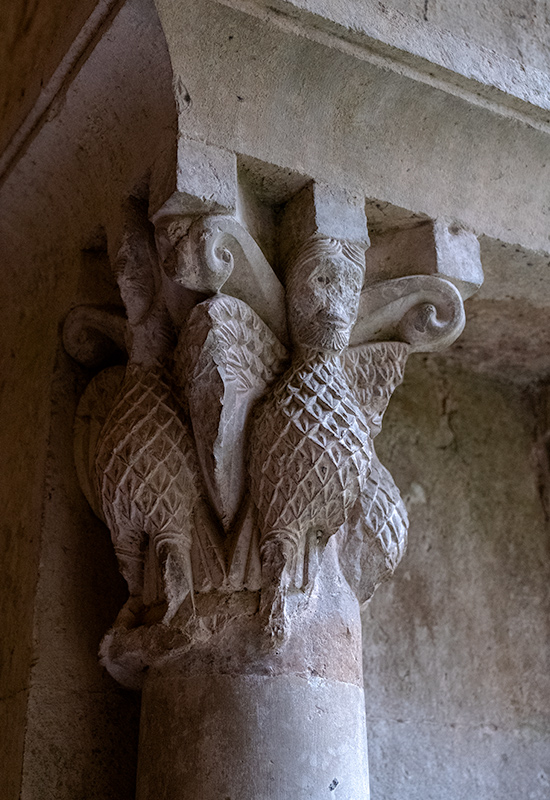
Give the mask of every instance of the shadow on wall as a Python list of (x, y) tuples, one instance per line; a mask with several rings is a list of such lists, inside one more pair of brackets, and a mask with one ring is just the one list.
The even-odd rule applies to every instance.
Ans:
[(73, 422), (76, 403), (90, 377), (64, 353), (60, 345), (52, 386), (52, 413), (47, 461), (41, 559), (35, 618), (36, 651), (39, 655), (32, 668), (22, 793), (23, 798), (51, 797), (75, 800), (134, 800), (140, 701), (139, 695), (120, 688), (100, 666), (97, 655), (101, 638), (112, 623), (126, 596), (126, 587), (118, 571), (108, 529), (94, 515), (79, 487), (73, 461)]

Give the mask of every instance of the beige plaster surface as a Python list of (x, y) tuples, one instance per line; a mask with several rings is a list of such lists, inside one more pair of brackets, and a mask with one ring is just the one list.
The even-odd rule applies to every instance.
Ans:
[(503, 0), (481, 3), (474, 0), (392, 0), (390, 6), (406, 14), (452, 32), (466, 40), (472, 40), (487, 48), (506, 55), (523, 63), (527, 63), (546, 71), (550, 71), (550, 52), (548, 46), (550, 35), (550, 7), (547, 0)]
[(121, 691), (99, 665), (97, 655), (101, 638), (113, 619), (124, 596), (123, 582), (118, 573), (108, 533), (92, 512), (80, 490), (74, 468), (72, 437), (75, 399), (79, 396), (85, 376), (62, 351), (57, 357), (50, 396), (51, 416), (46, 464), (39, 573), (35, 599), (34, 656), (30, 675), (21, 800), (50, 797), (60, 800), (117, 800), (133, 796), (135, 781), (139, 696)]
[(373, 800), (408, 800), (475, 799), (545, 800), (550, 786), (550, 680), (549, 663), (550, 559), (547, 522), (542, 497), (549, 474), (537, 459), (535, 406), (532, 395), (460, 369), (457, 364), (447, 365), (417, 357), (410, 358), (403, 386), (397, 390), (388, 411), (378, 449), (403, 493), (411, 520), (408, 551), (391, 582), (380, 588), (364, 613), (364, 667), (372, 794)]
[[(117, 689), (103, 687), (96, 654), (99, 638), (114, 616), (103, 607), (101, 621), (91, 626), (104, 586), (93, 593), (86, 581), (98, 580), (95, 542), (90, 540), (88, 551), (67, 542), (71, 516), (46, 510), (59, 489), (59, 472), (51, 479), (52, 454), (46, 463), (48, 440), (53, 447), (57, 433), (50, 419), (53, 407), (52, 378), (60, 325), (76, 296), (82, 260), (81, 249), (89, 246), (112, 216), (109, 197), (116, 203), (112, 190), (118, 179), (131, 185), (141, 173), (145, 159), (138, 145), (119, 160), (105, 149), (102, 129), (114, 129), (113, 117), (105, 113), (102, 96), (107, 80), (100, 70), (86, 87), (95, 91), (96, 101), (90, 105), (90, 94), (67, 106), (68, 116), (88, 128), (88, 139), (79, 131), (52, 129), (22, 173), (17, 167), (3, 187), (0, 238), (2, 254), (2, 283), (0, 339), (1, 374), (0, 491), (3, 512), (0, 542), (0, 603), (2, 646), (0, 665), (0, 713), (7, 722), (0, 727), (0, 760), (2, 764), (2, 798), (18, 800), (22, 787), (26, 797), (105, 797), (105, 786), (111, 781), (114, 792), (129, 775), (112, 760), (118, 744), (132, 747), (132, 735), (102, 731), (106, 718), (116, 718)], [(70, 409), (65, 416), (65, 469), (74, 481), (71, 438), (72, 418)], [(102, 152), (103, 169), (96, 182), (88, 172), (78, 181), (73, 170), (97, 160)], [(146, 17), (139, 20), (140, 32), (151, 47), (160, 52)], [(110, 80), (121, 81), (135, 70), (125, 62), (114, 71), (110, 60)], [(98, 291), (97, 270), (84, 262), (83, 273)], [(128, 95), (131, 105), (147, 96), (145, 79), (139, 95)], [(134, 126), (141, 113), (128, 112), (128, 124)], [(70, 648), (81, 648), (87, 636), (92, 637), (77, 658)], [(156, 95), (162, 97), (154, 73), (149, 74)], [(88, 524), (79, 519), (75, 530), (85, 533)], [(80, 558), (78, 577), (70, 558)], [(68, 158), (63, 144), (69, 140), (72, 155)], [(36, 163), (47, 168), (38, 179)], [(75, 615), (59, 622), (68, 608)], [(78, 501), (89, 515), (85, 500), (78, 494)], [(71, 163), (73, 178), (63, 171)], [(93, 788), (92, 773), (100, 776)], [(127, 714), (136, 714), (131, 702)], [(78, 592), (85, 592), (89, 607)], [(138, 130), (146, 138), (144, 124)], [(142, 145), (152, 157), (148, 143)], [(116, 119), (123, 113), (119, 104)], [(131, 51), (137, 59), (138, 46)]]

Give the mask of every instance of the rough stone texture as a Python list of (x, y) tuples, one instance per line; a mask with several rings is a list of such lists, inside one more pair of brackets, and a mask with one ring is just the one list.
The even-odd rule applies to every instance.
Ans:
[[(547, 87), (529, 67), (547, 64), (544, 6), (537, 3), (394, 2), (391, 8), (363, 0), (324, 4), (325, 11), (340, 13), (351, 34), (341, 41), (328, 26), (311, 30), (276, 10), (256, 19), (219, 4), (181, 2), (182, 16), (158, 0), (186, 83), (177, 87), (181, 129), (222, 148), (236, 147), (241, 165), (259, 159), (279, 165), (301, 188), (306, 174), (403, 206), (411, 216), (445, 214), (502, 241), (482, 239), (482, 256), (489, 279), (479, 298), (470, 302), (472, 327), (463, 341), (461, 360), (496, 377), (531, 382), (548, 376), (548, 258), (516, 247), (515, 242), (548, 252), (548, 142)], [(3, 518), (1, 604), (3, 644), (9, 653), (2, 663), (2, 791), (11, 800), (18, 799), (29, 693), (25, 793), (65, 800), (102, 795), (110, 776), (122, 799), (131, 800), (132, 707), (97, 670), (94, 649), (99, 630), (114, 611), (102, 592), (113, 565), (106, 537), (103, 549), (83, 540), (88, 524), (107, 537), (87, 511), (66, 465), (54, 471), (53, 498), (44, 508), (47, 531), (39, 582), (41, 604), (35, 604), (51, 376), (59, 323), (70, 306), (81, 248), (114, 220), (121, 199), (136, 187), (156, 160), (176, 149), (176, 112), (162, 31), (149, 1), (131, 0), (94, 51), (2, 187), (2, 357), (2, 430)], [(480, 378), (446, 371), (457, 401), (413, 369), (395, 408), (395, 428), (380, 449), (410, 500), (413, 550), (398, 582), (372, 604), (366, 665), (375, 800), (446, 798), (547, 797), (549, 771), (539, 753), (548, 752), (546, 706), (547, 603), (548, 569), (538, 488), (548, 501), (547, 470), (540, 467), (549, 425), (538, 418), (537, 467), (528, 461), (534, 410), (525, 411), (516, 394)], [(42, 1), (22, 41), (23, 55), (10, 45), (10, 67), (0, 71), (9, 99), (2, 135), (7, 139), (24, 112), (17, 98), (25, 75), (60, 18), (60, 35), (76, 30), (65, 6)], [(365, 42), (351, 12), (359, 10), (360, 21), (389, 17), (391, 34), (385, 47)], [(493, 80), (503, 63), (502, 85), (512, 86), (524, 70), (530, 79), (518, 82), (518, 93), (498, 97), (480, 82), (485, 69)], [(525, 62), (512, 68), (495, 52), (479, 62), (474, 39)], [(423, 54), (444, 55), (437, 65), (404, 57), (417, 46), (424, 31)], [(33, 636), (48, 656), (30, 675)], [(273, 172), (262, 188), (283, 201)], [(457, 69), (472, 70), (474, 88), (459, 81)], [(66, 47), (52, 42), (50, 72)], [(117, 747), (130, 772), (115, 776)], [(467, 536), (452, 536), (450, 508)], [(437, 25), (470, 39), (459, 47)], [(37, 96), (39, 78), (33, 73), (25, 98)], [(90, 574), (89, 563), (98, 558), (106, 575)], [(234, 7), (258, 9), (259, 4), (231, 0)], [(426, 624), (434, 607), (442, 617), (438, 624)], [(57, 612), (71, 596), (65, 620)], [(50, 451), (49, 469), (62, 454)], [(12, 3), (8, 13), (28, 14)], [(27, 28), (8, 21), (8, 31)], [(187, 48), (186, 37), (201, 43)], [(90, 5), (74, 5), (75, 14)]]
[[(231, 212), (235, 209), (237, 192), (236, 175), (236, 155), (220, 148), (211, 147), (202, 143), (182, 138), (178, 142), (177, 154), (178, 164), (177, 173), (170, 170), (163, 180), (157, 173), (151, 189), (150, 206), (150, 215), (156, 223), (159, 216), (170, 214), (190, 214), (204, 213), (207, 209), (217, 213)], [(187, 105), (185, 98), (180, 96), (180, 101)]]
[(548, 309), (534, 307), (525, 300), (475, 300), (465, 304), (468, 321), (463, 338), (453, 346), (449, 356), (458, 363), (466, 365), (475, 371), (523, 385), (527, 385), (535, 381), (547, 380), (550, 373), (550, 330), (548, 324)]
[(463, 335), (448, 351), (447, 356), (477, 372), (525, 386), (547, 380), (550, 373), (550, 328), (548, 324), (548, 306), (550, 302), (550, 284), (548, 280), (550, 261), (547, 254), (530, 251), (481, 236), (481, 252), (485, 281), (477, 295), (466, 302), (467, 325)]
[[(388, 322), (391, 335), (397, 322), (398, 341), (384, 341), (385, 324), (377, 331), (383, 341), (348, 347), (359, 309), (365, 269), (366, 226), (362, 202), (353, 201), (353, 231), (359, 220), (360, 245), (319, 233), (326, 195), (313, 189), (289, 202), (283, 216), (294, 232), (294, 250), (286, 256), (286, 305), (291, 344), (289, 354), (249, 304), (224, 293), (244, 237), (235, 224), (232, 235), (219, 240), (226, 217), (201, 220), (198, 238), (184, 216), (175, 219), (162, 256), (158, 260), (145, 206), (135, 200), (126, 203), (112, 266), (128, 316), (128, 362), (122, 382), (117, 370), (110, 410), (95, 383), (108, 387), (107, 370), (94, 377), (84, 396), (90, 435), (85, 436), (86, 412), (78, 404), (78, 448), (84, 458), (77, 472), (96, 475), (83, 483), (84, 494), (98, 493), (92, 504), (108, 524), (116, 555), (131, 594), (101, 646), (102, 661), (113, 677), (132, 689), (144, 685), (137, 796), (149, 799), (153, 793), (175, 800), (181, 796), (220, 796), (219, 761), (223, 762), (228, 795), (277, 797), (282, 787), (276, 776), (286, 774), (292, 794), (304, 797), (341, 786), (340, 794), (352, 800), (368, 797), (362, 695), (341, 687), (350, 671), (360, 687), (358, 641), (359, 605), (394, 570), (404, 550), (408, 517), (390, 475), (376, 459), (372, 444), (393, 389), (400, 380), (407, 354), (429, 328), (426, 316), (450, 290), (459, 304), (435, 331), (443, 345), (463, 327), (462, 301), (456, 289), (437, 276), (412, 277), (412, 305), (402, 291)], [(231, 709), (225, 722), (216, 705), (185, 711), (190, 675), (208, 673), (216, 663), (230, 676), (241, 703), (273, 719), (268, 731), (243, 714), (241, 736), (258, 746), (234, 750), (236, 712)], [(71, 312), (63, 341), (87, 364), (94, 349), (83, 346), (95, 319), (105, 335), (108, 309), (98, 317), (97, 301), (87, 319), (83, 304), (76, 311), (86, 330), (77, 329)], [(206, 288), (215, 296), (196, 305), (188, 317), (171, 315), (164, 296), (173, 281), (193, 294)], [(198, 765), (181, 757), (189, 742), (211, 728), (219, 732), (219, 742), (207, 735)], [(354, 732), (322, 771), (315, 752), (341, 739), (346, 728)], [(344, 228), (351, 200), (345, 192), (330, 192), (332, 217), (342, 214)], [(300, 676), (302, 714), (290, 697), (295, 676)], [(171, 266), (170, 247), (186, 256), (175, 273)], [(383, 282), (391, 306), (395, 278)], [(330, 710), (314, 725), (317, 703)], [(286, 726), (300, 734), (289, 747)], [(219, 468), (226, 451), (236, 464)], [(232, 581), (241, 560), (244, 581)], [(284, 763), (288, 752), (300, 754), (292, 763)], [(429, 281), (432, 293), (423, 293), (422, 281)], [(121, 339), (117, 317), (114, 343)], [(88, 454), (79, 447), (88, 438)], [(219, 696), (214, 680), (210, 695)], [(98, 415), (89, 397), (97, 398)]]
[[(36, 214), (36, 202), (20, 215), (21, 226), (14, 226), (9, 214), (2, 217), (3, 268), (2, 321), (2, 499), (3, 515), (0, 608), (2, 614), (1, 705), (0, 749), (2, 768), (2, 797), (11, 800), (41, 796), (61, 798), (104, 798), (108, 782), (121, 789), (127, 774), (131, 785), (126, 796), (131, 800), (134, 775), (130, 757), (119, 759), (130, 766), (128, 774), (116, 759), (118, 746), (128, 751), (137, 735), (137, 720), (133, 730), (124, 729), (123, 719), (131, 717), (131, 709), (125, 712), (126, 699), (109, 679), (102, 678), (97, 662), (98, 633), (114, 616), (101, 571), (116, 576), (110, 546), (104, 549), (105, 561), (92, 532), (99, 529), (77, 485), (72, 454), (72, 417), (78, 386), (64, 356), (53, 392), (52, 379), (56, 349), (60, 346), (59, 325), (77, 291), (79, 266), (82, 270), (80, 293), (85, 300), (87, 283), (108, 303), (111, 295), (100, 271), (101, 257), (72, 250), (69, 236), (62, 241), (51, 232), (45, 214)], [(25, 249), (31, 227), (37, 236), (32, 256)], [(109, 716), (117, 721), (116, 733), (104, 727)], [(57, 412), (51, 422), (52, 403)]]
[(450, 31), (467, 41), (472, 40), (485, 47), (526, 64), (530, 64), (542, 70), (550, 71), (550, 52), (548, 46), (550, 35), (550, 9), (547, 0), (502, 0), (492, 3), (480, 3), (474, 0), (393, 0), (390, 5), (401, 11)]
[(394, 274), (416, 274), (420, 273), (437, 274), (453, 283), (465, 299), (476, 293), (483, 283), (483, 271), (480, 259), (480, 243), (471, 231), (463, 230), (457, 225), (440, 219), (433, 222), (414, 225), (409, 223), (397, 228), (388, 227), (382, 234), (373, 236), (367, 258), (367, 273), (369, 282), (374, 282), (374, 276), (385, 277)]
[[(547, 73), (525, 61), (519, 61), (509, 57), (506, 48), (491, 49), (484, 43), (470, 36), (461, 36), (426, 19), (429, 0), (424, 0), (421, 17), (396, 10), (394, 6), (371, 0), (346, 0), (336, 3), (329, 0), (269, 0), (225, 0), (230, 4), (283, 27), (293, 27), (309, 38), (326, 43), (333, 37), (339, 41), (337, 47), (344, 49), (346, 43), (358, 48), (364, 58), (432, 86), (439, 86), (458, 96), (468, 95), (471, 103), (518, 115), (532, 124), (547, 127), (550, 98)], [(548, 27), (548, 19), (542, 20), (542, 30)], [(497, 36), (503, 32), (497, 28)]]
[[(396, 564), (405, 546), (406, 516), (391, 477), (375, 458), (371, 444), (410, 350), (441, 349), (460, 334), (464, 323), (463, 304), (457, 289), (437, 275), (399, 277), (369, 285), (364, 294), (378, 298), (378, 317), (362, 307), (367, 235), (363, 202), (336, 188), (311, 185), (290, 199), (281, 214), (286, 305), (291, 345), (288, 352), (255, 311), (259, 295), (244, 288), (256, 271), (279, 285), (273, 271), (245, 229), (224, 215), (190, 220), (188, 213), (172, 215), (157, 260), (158, 219), (155, 243), (145, 204), (135, 199), (125, 203), (113, 252), (113, 269), (127, 313), (127, 365), (124, 379), (108, 370), (95, 375), (78, 407), (78, 470), (84, 494), (109, 527), (118, 562), (131, 594), (113, 629), (127, 634), (135, 653), (136, 640), (154, 630), (161, 605), (166, 604), (163, 622), (174, 626), (174, 650), (182, 632), (190, 629), (184, 612), (173, 620), (190, 592), (194, 617), (194, 592), (261, 590), (260, 613), (271, 638), (284, 638), (300, 608), (307, 606), (328, 539), (341, 531), (341, 568), (361, 601)], [(84, 304), (70, 314), (64, 327), (64, 344), (76, 359), (88, 365), (99, 341), (109, 335), (108, 309), (98, 309), (95, 297), (88, 316)], [(376, 343), (364, 329), (352, 348), (347, 347), (359, 314), (376, 319)], [(377, 566), (363, 581), (355, 577), (358, 562), (373, 565), (380, 548), (388, 562), (380, 574)], [(123, 671), (120, 655), (105, 644), (103, 660), (116, 678)], [(144, 661), (125, 685), (140, 685), (139, 673), (158, 658), (143, 641)], [(231, 279), (240, 258), (243, 271), (242, 288), (234, 297)], [(444, 255), (445, 272), (463, 257), (461, 246)], [(325, 236), (326, 225), (354, 237), (361, 243)], [(432, 241), (427, 249), (437, 272), (441, 254)], [(185, 313), (198, 299), (197, 292), (216, 294)], [(119, 347), (121, 317), (116, 316), (113, 339)], [(211, 156), (202, 152), (208, 184)], [(131, 663), (122, 646), (122, 662)]]
[[(379, 36), (395, 47), (403, 46), (402, 36), (408, 39), (413, 51), (415, 39), (425, 42), (435, 53), (448, 32), (458, 40), (458, 51), (462, 39), (462, 48), (467, 54), (473, 43), (493, 53), (517, 60), (520, 64), (550, 71), (550, 59), (547, 45), (550, 27), (550, 15), (545, 0), (527, 0), (480, 4), (472, 0), (453, 2), (446, 0), (394, 0), (383, 5), (373, 0), (341, 0), (337, 4), (314, 0), (292, 4), (317, 14), (337, 17), (355, 33), (361, 28), (357, 20), (365, 19), (375, 28), (380, 19)], [(91, 0), (81, 0), (75, 3), (60, 3), (49, 0), (40, 0), (31, 7), (19, 0), (10, 3), (3, 18), (0, 59), (0, 101), (4, 123), (0, 141), (0, 151), (4, 147), (30, 110), (65, 55), (72, 42), (98, 3)], [(119, 3), (106, 1), (103, 5), (116, 7)], [(384, 21), (389, 27), (389, 35), (384, 36)], [(276, 7), (292, 5), (280, 2), (271, 4)], [(453, 58), (447, 46), (447, 57), (452, 63)]]
[(403, 386), (397, 391), (387, 414), (379, 448), (403, 493), (412, 523), (409, 550), (391, 583), (380, 589), (364, 613), (364, 666), (372, 800), (463, 800), (500, 798), (542, 800), (548, 797), (550, 782), (550, 676), (548, 660), (550, 560), (548, 550), (548, 530), (540, 493), (548, 480), (548, 470), (537, 470), (534, 455), (535, 420), (532, 401), (523, 392), (451, 366), (417, 357), (410, 359)]
[[(2, 423), (0, 431), (0, 450), (2, 454), (1, 483), (2, 526), (0, 552), (0, 615), (2, 619), (2, 656), (0, 664), (0, 760), (3, 766), (3, 790), (9, 799), (17, 797), (22, 761), (30, 667), (33, 656), (33, 624), (40, 539), (40, 528), (49, 407), (48, 396), (57, 325), (54, 275), (41, 270), (41, 260), (37, 258), (23, 275), (10, 260), (3, 263), (3, 288), (1, 306), (0, 346), (2, 355), (1, 381), (2, 397), (0, 408)], [(54, 315), (43, 315), (43, 308), (49, 306), (54, 309)]]
[[(450, 217), (479, 232), (536, 249), (548, 249), (547, 172), (550, 168), (548, 132), (494, 111), (448, 91), (440, 84), (428, 85), (401, 71), (381, 70), (380, 64), (330, 40), (317, 41), (277, 19), (262, 20), (216, 3), (180, 4), (166, 0), (158, 5), (175, 74), (180, 76), (192, 101), (179, 116), (180, 134), (311, 175), (320, 182), (333, 183), (434, 217)], [(204, 89), (204, 73), (210, 75), (208, 91)]]

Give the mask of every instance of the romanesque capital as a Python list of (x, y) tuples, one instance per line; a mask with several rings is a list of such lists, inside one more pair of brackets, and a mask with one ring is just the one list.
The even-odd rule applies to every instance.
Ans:
[[(65, 347), (79, 361), (98, 364), (114, 350), (125, 357), (96, 373), (80, 401), (75, 426), (75, 454), (81, 485), (94, 510), (106, 522), (130, 596), (101, 645), (102, 664), (124, 685), (166, 695), (166, 689), (207, 669), (218, 675), (315, 675), (336, 686), (361, 684), (359, 608), (395, 569), (405, 550), (408, 522), (406, 509), (391, 475), (378, 459), (373, 444), (392, 393), (401, 381), (410, 352), (442, 348), (458, 337), (464, 325), (463, 301), (455, 276), (477, 275), (479, 252), (474, 235), (437, 222), (435, 240), (459, 237), (441, 258), (427, 236), (428, 269), (381, 276), (369, 268), (369, 239), (363, 199), (346, 190), (308, 182), (276, 209), (276, 251), (271, 264), (237, 212), (181, 191), (152, 216), (144, 200), (128, 199), (110, 249), (125, 312), (85, 307), (74, 308), (65, 324)], [(166, 676), (167, 663), (179, 665), (169, 682)]]

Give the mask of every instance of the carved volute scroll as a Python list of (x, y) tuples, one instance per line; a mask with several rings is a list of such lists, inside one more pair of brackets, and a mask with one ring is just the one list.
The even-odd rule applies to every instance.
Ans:
[(324, 623), (315, 609), (334, 601), (334, 581), (363, 604), (381, 581), (392, 574), (404, 551), (408, 524), (406, 510), (390, 474), (378, 461), (373, 444), (392, 392), (401, 381), (409, 352), (445, 345), (458, 336), (464, 324), (463, 300), (453, 285), (438, 275), (407, 276), (364, 287), (368, 237), (360, 199), (343, 203), (353, 216), (335, 231), (323, 203), (340, 203), (341, 194), (313, 188), (289, 203), (281, 232), (284, 287), (249, 232), (229, 215), (157, 217), (156, 239), (143, 207), (128, 202), (114, 266), (128, 320), (104, 310), (79, 308), (70, 313), (65, 328), (65, 346), (76, 359), (89, 364), (99, 362), (104, 341), (127, 353), (127, 365), (98, 372), (83, 396), (77, 413), (75, 447), (79, 478), (93, 509), (107, 522), (121, 571), (128, 584), (129, 599), (102, 645), (103, 662), (124, 685), (139, 687), (144, 669), (168, 651), (193, 652), (216, 640), (216, 659), (227, 645), (224, 630), (233, 625), (249, 643), (247, 653), (292, 653), (292, 629), (313, 614), (308, 631)]

